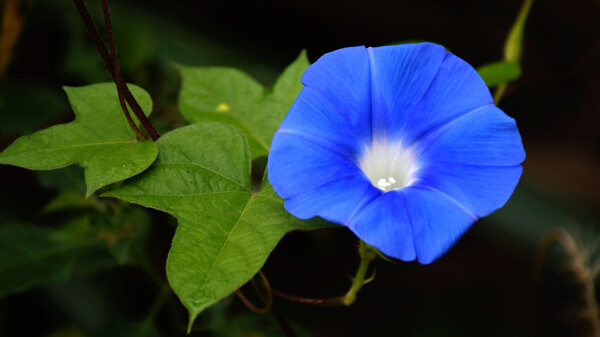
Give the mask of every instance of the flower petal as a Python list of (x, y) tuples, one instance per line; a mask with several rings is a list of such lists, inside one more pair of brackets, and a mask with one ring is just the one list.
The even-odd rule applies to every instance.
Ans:
[(412, 226), (412, 232), (417, 258), (420, 263), (424, 264), (428, 264), (436, 260), (450, 248), (470, 227), (478, 218), (472, 214), (458, 204), (451, 198), (441, 192), (417, 187), (408, 187), (401, 190), (402, 196), (408, 201), (406, 209)]
[(414, 144), (414, 152), (418, 158), (417, 166), (424, 167), (432, 163), (444, 162), (486, 166), (514, 166), (520, 164), (526, 158), (522, 143), (515, 121), (493, 105), (487, 105), (460, 116), (428, 134)]
[(369, 113), (371, 109), (371, 84), (369, 59), (366, 48), (361, 46), (341, 49), (325, 54), (306, 70), (301, 81), (304, 85), (317, 91), (337, 108), (340, 114), (359, 135), (361, 139), (371, 139), (371, 117)]
[(321, 138), (309, 138), (300, 135), (281, 132), (277, 132), (274, 137), (267, 165), (271, 184), (277, 193), (283, 198), (291, 198), (326, 183), (346, 177), (363, 173), (353, 161), (353, 155), (343, 148)]
[(350, 124), (338, 110), (338, 107), (334, 106), (331, 101), (314, 89), (310, 87), (304, 87), (292, 106), (290, 110), (279, 128), (279, 132), (295, 134), (317, 138), (323, 138), (339, 146), (347, 147), (346, 149), (355, 153), (360, 153), (365, 148), (366, 144), (370, 144), (370, 136), (361, 140), (359, 133)]
[(451, 53), (447, 52), (431, 84), (419, 102), (410, 114), (409, 119), (399, 132), (403, 135), (405, 144), (410, 145), (430, 131), (464, 114), (482, 106), (493, 103), (493, 99), (485, 83), (474, 68), (466, 62)]
[(361, 173), (356, 175), (333, 181), (317, 187), (292, 198), (286, 200), (284, 205), (288, 211), (299, 218), (306, 219), (318, 215), (327, 220), (337, 223), (347, 225), (349, 220), (369, 202), (384, 192), (374, 187), (364, 175)]
[(412, 186), (421, 186), (437, 189), (447, 194), (473, 213), (480, 217), (486, 216), (504, 205), (512, 194), (519, 180), (523, 169), (521, 165), (508, 167), (479, 166), (447, 163), (435, 163), (419, 170), (418, 179)]
[(437, 74), (446, 52), (444, 47), (429, 43), (419, 43), (372, 48), (368, 48), (371, 67), (372, 109), (372, 125), (374, 137), (381, 137), (390, 142), (403, 141), (404, 136), (402, 132), (410, 118), (412, 112), (417, 104), (425, 94)]
[(415, 248), (412, 229), (407, 210), (411, 205), (413, 201), (411, 200), (409, 205), (402, 194), (398, 190), (394, 190), (381, 195), (363, 208), (350, 222), (349, 228), (362, 240), (371, 245), (378, 248), (381, 252), (389, 256), (406, 261), (413, 261), (417, 255)]

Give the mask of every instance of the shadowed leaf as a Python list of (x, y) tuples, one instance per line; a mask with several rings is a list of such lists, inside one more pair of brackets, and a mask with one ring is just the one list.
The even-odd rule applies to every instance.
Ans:
[(305, 52), (302, 52), (294, 62), (286, 68), (272, 89), (268, 90), (245, 73), (232, 68), (220, 67), (179, 67), (183, 81), (178, 103), (182, 113), (187, 120), (192, 123), (207, 121), (216, 121), (235, 126), (246, 135), (250, 148), (252, 159), (267, 155), (273, 135), (282, 121), (302, 87), (300, 80), (303, 73), (309, 65)]

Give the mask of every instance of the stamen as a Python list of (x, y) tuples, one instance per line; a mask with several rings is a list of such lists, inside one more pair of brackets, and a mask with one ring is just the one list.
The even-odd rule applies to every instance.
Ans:
[(403, 148), (400, 143), (392, 144), (385, 142), (374, 142), (371, 147), (366, 149), (362, 157), (359, 162), (362, 170), (371, 181), (374, 186), (386, 192), (394, 189), (398, 189), (409, 185), (413, 180), (414, 174), (417, 170), (414, 157), (410, 151)]

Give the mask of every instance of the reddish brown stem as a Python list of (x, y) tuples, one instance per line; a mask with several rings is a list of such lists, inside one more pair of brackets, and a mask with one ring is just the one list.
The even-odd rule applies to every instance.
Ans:
[(306, 298), (288, 294), (274, 289), (270, 290), (277, 296), (287, 300), (304, 304), (312, 305), (317, 306), (345, 306), (344, 301), (346, 296), (334, 297), (336, 298), (318, 299)]
[(273, 304), (273, 298), (271, 290), (270, 285), (264, 274), (260, 270), (257, 275), (260, 276), (260, 282), (256, 280), (256, 275), (251, 281), (254, 289), (265, 306), (263, 308), (259, 308), (246, 298), (241, 289), (241, 288), (236, 290), (237, 295), (248, 308), (257, 313), (262, 314), (268, 312), (271, 308)]
[(121, 77), (116, 54), (116, 50), (114, 40), (114, 36), (110, 19), (110, 15), (108, 9), (108, 5), (106, 0), (102, 0), (102, 4), (107, 32), (109, 42), (110, 54), (112, 61), (113, 70), (112, 74), (117, 87), (117, 89), (120, 105), (125, 116), (127, 120), (131, 127), (138, 136), (143, 140), (147, 139), (145, 135), (141, 132), (135, 123), (132, 119), (124, 99), (123, 90), (122, 78)]
[[(117, 85), (117, 88), (122, 88), (121, 93), (144, 128), (153, 140), (157, 140), (160, 136), (147, 117), (135, 99), (123, 80), (124, 79), (117, 80), (114, 65), (113, 59), (104, 45), (97, 28), (93, 21), (89, 12), (83, 1), (84, 0), (73, 0), (79, 12), (88, 33), (91, 37), (105, 65), (111, 76)], [(109, 34), (109, 40), (112, 33), (112, 29)], [(109, 11), (105, 11), (106, 14)]]

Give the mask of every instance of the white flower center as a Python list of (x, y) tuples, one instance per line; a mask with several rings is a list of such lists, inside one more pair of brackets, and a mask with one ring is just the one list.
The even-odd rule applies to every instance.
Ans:
[(394, 144), (390, 144), (386, 142), (374, 142), (371, 147), (366, 149), (362, 157), (359, 161), (360, 168), (370, 180), (374, 186), (384, 191), (388, 191), (401, 188), (410, 185), (414, 179), (414, 174), (417, 170), (415, 163), (415, 157), (408, 149), (404, 148), (398, 143)]

